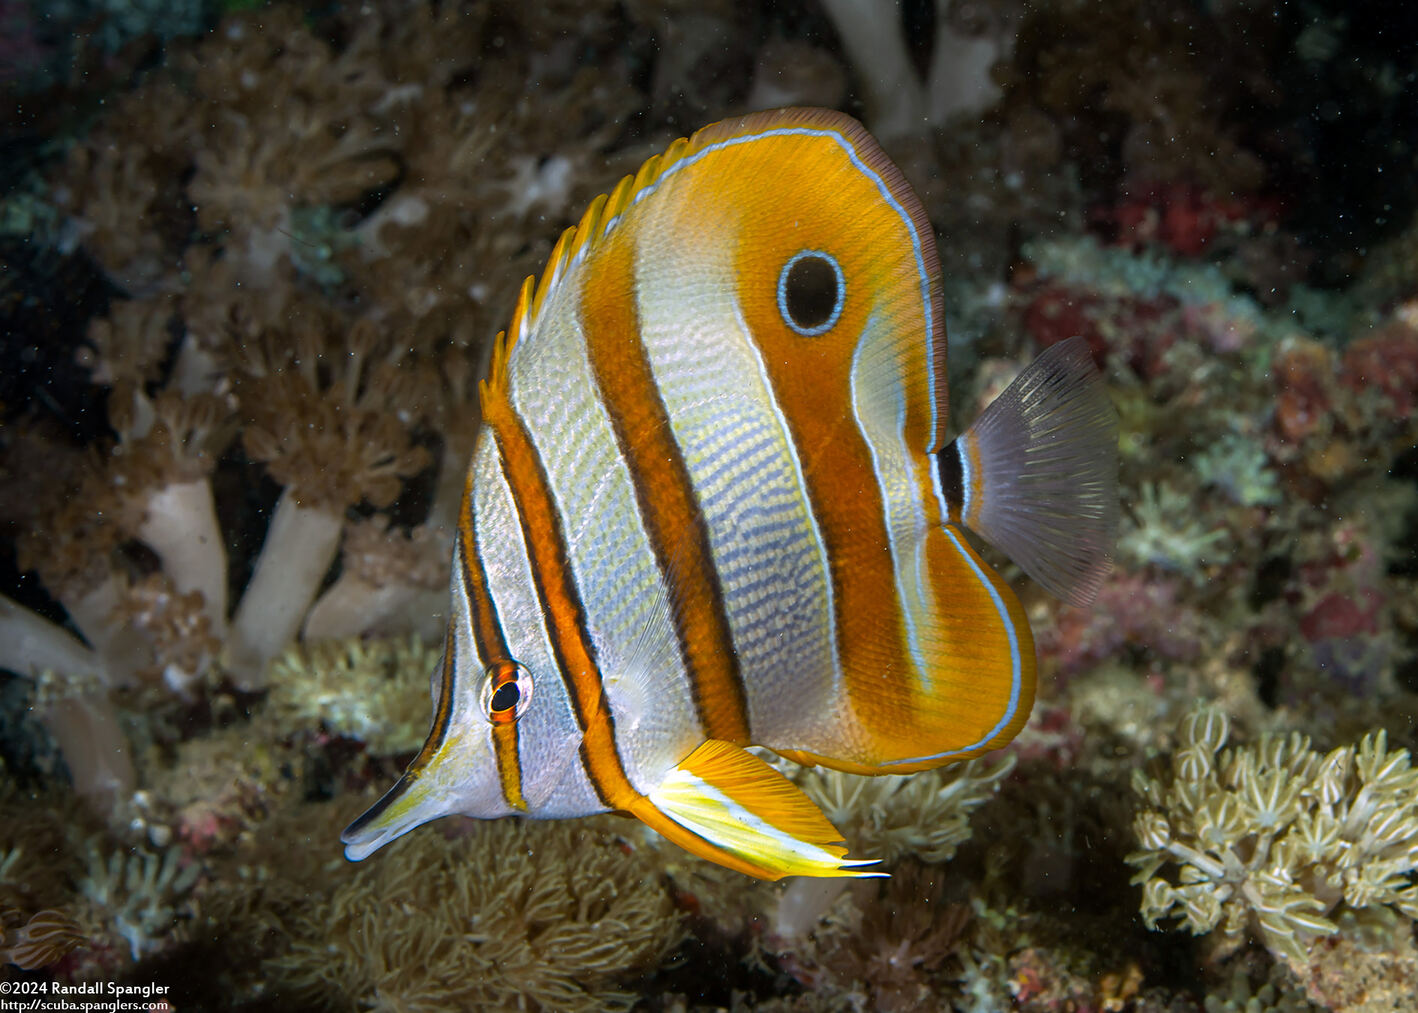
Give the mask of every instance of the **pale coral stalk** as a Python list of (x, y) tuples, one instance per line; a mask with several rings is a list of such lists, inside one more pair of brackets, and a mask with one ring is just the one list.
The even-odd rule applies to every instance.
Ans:
[(68, 614), (69, 618), (85, 640), (101, 655), (114, 632), (113, 621), (114, 612), (121, 598), (121, 584), (116, 574), (109, 572), (92, 585), (74, 589), (68, 593), (61, 590), (58, 595)]
[[(111, 811), (112, 803), (132, 792), (136, 781), (126, 740), (105, 690), (60, 696), (37, 706), (38, 714), (62, 752), (76, 789), (104, 811)], [(33, 679), (53, 671), (60, 680), (80, 685), (91, 679), (102, 685), (114, 681), (101, 656), (63, 628), (0, 594), (0, 667)]]
[(288, 489), (278, 502), (253, 573), (235, 613), (227, 643), (226, 664), (237, 684), (248, 691), (263, 688), (267, 663), (295, 638), (319, 587), (334, 560), (339, 544), (343, 521), (339, 515), (322, 509), (301, 507)]
[(977, 38), (964, 36), (955, 31), (949, 20), (949, 0), (937, 0), (937, 27), (927, 84), (928, 115), (933, 124), (940, 125), (955, 114), (977, 115), (997, 102), (1002, 93), (991, 77), (992, 67), (1013, 48), (1013, 36), (1003, 39)]
[(164, 572), (180, 594), (197, 589), (204, 597), (204, 610), (210, 619), (213, 633), (219, 638), (225, 635), (227, 599), (227, 561), (224, 543), (217, 520), (210, 482), (204, 477), (193, 481), (172, 483), (158, 490), (147, 500), (145, 516), (138, 535), (160, 558)]
[(27, 677), (34, 677), (46, 669), (76, 677), (91, 676), (105, 682), (109, 680), (102, 658), (65, 629), (0, 594), (0, 667)]
[(902, 26), (899, 0), (822, 0), (856, 73), (866, 107), (868, 124), (875, 133), (888, 139), (922, 133), (957, 114), (977, 114), (996, 102), (1001, 94), (990, 75), (994, 64), (1012, 49), (1013, 39), (972, 38), (956, 32), (948, 19), (952, 0), (936, 0), (936, 28), (928, 80), (923, 83), (917, 75)]
[(823, 6), (836, 27), (839, 38), (857, 73), (867, 109), (869, 126), (879, 135), (893, 137), (922, 132), (927, 128), (926, 96), (911, 61), (902, 27), (898, 0), (823, 0)]
[(110, 574), (81, 594), (59, 596), (71, 620), (91, 647), (103, 660), (105, 679), (110, 685), (129, 685), (134, 681), (136, 673), (152, 661), (151, 644), (140, 632), (123, 624), (119, 618), (124, 586), (117, 574)]
[(348, 638), (352, 636), (415, 633), (424, 639), (438, 640), (447, 606), (450, 532), (439, 531), (425, 524), (406, 534), (390, 527), (387, 518), (377, 516), (347, 525), (343, 534), (341, 574), (312, 606), (302, 631), (305, 641)]
[[(852, 887), (863, 885), (844, 878), (820, 878), (804, 876), (791, 877), (787, 886), (778, 896), (771, 923), (772, 934), (780, 941), (790, 943), (805, 940), (842, 895)], [(877, 889), (874, 883), (865, 888), (873, 891)], [(863, 891), (859, 889), (857, 893), (860, 898)]]
[(136, 785), (136, 778), (126, 740), (106, 692), (56, 698), (41, 709), (41, 718), (61, 750), (76, 790), (103, 812), (112, 812), (115, 803), (130, 796)]
[(432, 641), (439, 637), (446, 612), (448, 593), (444, 589), (435, 590), (404, 584), (375, 585), (363, 577), (346, 573), (334, 582), (309, 611), (302, 633), (302, 639), (307, 642), (367, 635), (388, 635), (413, 631), (422, 639)]

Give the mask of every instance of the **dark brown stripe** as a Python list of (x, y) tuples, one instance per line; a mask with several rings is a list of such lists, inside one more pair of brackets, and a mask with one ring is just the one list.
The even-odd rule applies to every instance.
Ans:
[(581, 757), (589, 781), (606, 807), (625, 810), (639, 795), (628, 781), (616, 747), (614, 724), (566, 547), (566, 540), (545, 470), (523, 422), (511, 404), (502, 385), (491, 383), (484, 386), (484, 421), (493, 433), (503, 473), (511, 491), (528, 556), (533, 584), (548, 629), (554, 660), (565, 682), (578, 726), (582, 729)]
[(472, 510), (472, 474), (470, 468), (458, 522), (459, 546), (459, 561), (463, 584), (469, 603), (471, 630), (477, 655), (486, 664), (511, 659), (495, 604), (491, 594), (478, 543)]
[(698, 720), (707, 737), (743, 745), (750, 742), (746, 695), (702, 512), (643, 345), (634, 292), (633, 246), (627, 237), (617, 235), (588, 268), (579, 312), (590, 364), (621, 455), (627, 467), (647, 538), (667, 587), (681, 657), (687, 672)]
[[(471, 629), (476, 655), (487, 666), (512, 660), (490, 589), (478, 542), (472, 507), (473, 495), (473, 476), (470, 468), (460, 512), (458, 527), (459, 539), (457, 554), (463, 586), (468, 601)], [(522, 790), (518, 721), (493, 728), (494, 753), (504, 799), (513, 810), (526, 811), (527, 805)]]
[[(453, 617), (450, 611), (443, 648), (440, 670), (440, 686), (438, 699), (429, 734), (419, 753), (410, 764), (405, 774), (394, 788), (404, 786), (416, 778), (432, 759), (444, 742), (450, 725), (453, 706), (455, 678), (455, 640), (456, 634)], [(396, 794), (391, 790), (390, 795)]]

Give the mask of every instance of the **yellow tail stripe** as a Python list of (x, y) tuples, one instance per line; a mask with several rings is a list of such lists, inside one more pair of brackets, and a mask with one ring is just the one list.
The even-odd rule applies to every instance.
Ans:
[(633, 247), (620, 232), (602, 250), (584, 282), (580, 313), (590, 364), (631, 481), (652, 552), (665, 579), (675, 629), (701, 728), (707, 738), (740, 744), (750, 742), (746, 695), (703, 515), (642, 342), (634, 295)]
[(566, 542), (546, 473), (524, 424), (507, 397), (505, 343), (498, 340), (489, 380), (481, 386), (483, 418), (493, 435), (506, 481), (511, 489), (528, 554), (532, 578), (547, 627), (555, 661), (567, 687), (578, 725), (584, 733), (580, 751), (588, 778), (603, 803), (612, 809), (627, 809), (639, 795), (629, 783), (617, 751), (613, 721), (566, 549)]

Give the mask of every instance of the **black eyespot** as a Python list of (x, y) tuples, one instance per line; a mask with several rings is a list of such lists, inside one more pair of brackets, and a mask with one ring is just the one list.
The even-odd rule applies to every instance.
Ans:
[(495, 724), (511, 723), (519, 719), (526, 710), (531, 699), (533, 683), (531, 674), (523, 665), (508, 659), (495, 662), (485, 669), (485, 679), (482, 690), (482, 708), (487, 719)]
[(814, 336), (824, 333), (835, 325), (841, 313), (845, 297), (845, 279), (840, 265), (829, 253), (813, 250), (802, 250), (792, 256), (785, 264), (780, 274), (777, 294), (778, 306), (784, 322), (796, 332), (805, 336)]

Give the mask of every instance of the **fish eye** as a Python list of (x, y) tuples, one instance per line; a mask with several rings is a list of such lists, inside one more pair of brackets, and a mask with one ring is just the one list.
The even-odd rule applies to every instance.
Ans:
[(835, 258), (823, 251), (801, 249), (784, 264), (778, 280), (777, 293), (778, 308), (785, 323), (798, 334), (812, 336), (823, 334), (834, 326), (840, 316), (845, 298), (845, 278), (841, 267)]
[(489, 721), (495, 724), (504, 724), (514, 722), (522, 716), (531, 700), (533, 685), (531, 673), (520, 663), (507, 659), (492, 663), (486, 668), (482, 696), (483, 710)]

